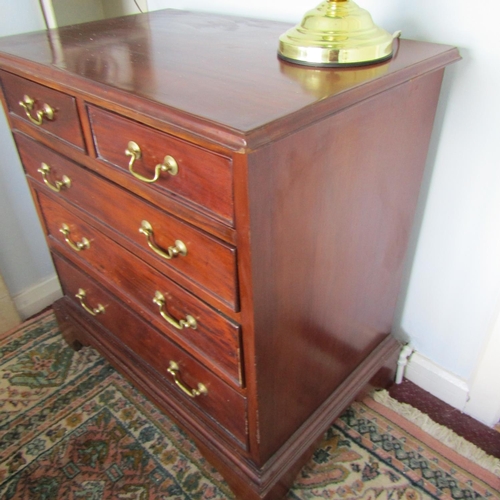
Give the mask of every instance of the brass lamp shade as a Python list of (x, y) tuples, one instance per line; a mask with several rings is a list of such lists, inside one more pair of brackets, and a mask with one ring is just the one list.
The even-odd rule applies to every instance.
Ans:
[(393, 36), (375, 25), (369, 13), (350, 0), (327, 0), (322, 3), (312, 10), (306, 13), (301, 23), (280, 36), (278, 54), (282, 59), (299, 64), (313, 66), (334, 66), (365, 65), (389, 59), (392, 55)]

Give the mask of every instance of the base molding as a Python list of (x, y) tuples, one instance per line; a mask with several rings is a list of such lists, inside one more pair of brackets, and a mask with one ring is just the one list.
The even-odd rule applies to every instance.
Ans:
[(24, 290), (12, 298), (15, 306), (22, 320), (24, 320), (46, 308), (62, 297), (62, 291), (56, 274)]
[(260, 478), (260, 498), (281, 498), (291, 486), (296, 476), (307, 462), (321, 441), (324, 434), (331, 425), (356, 398), (361, 398), (373, 389), (386, 388), (393, 383), (396, 369), (397, 360), (402, 346), (389, 334), (372, 352), (302, 425), (288, 440), (276, 454), (258, 471)]
[(463, 411), (469, 398), (469, 386), (464, 380), (439, 366), (421, 354), (415, 351), (410, 357), (405, 372), (405, 377), (418, 386), (456, 409)]

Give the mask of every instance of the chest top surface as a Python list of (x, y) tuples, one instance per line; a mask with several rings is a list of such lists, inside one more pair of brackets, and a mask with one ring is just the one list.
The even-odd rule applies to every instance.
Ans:
[(355, 68), (327, 69), (309, 68), (282, 61), (277, 56), (278, 36), (290, 26), (279, 22), (179, 11), (171, 9), (66, 27), (59, 29), (12, 36), (0, 40), (0, 64), (6, 68), (22, 69), (26, 74), (61, 82), (71, 88), (85, 88), (88, 93), (100, 92), (104, 86), (123, 98), (131, 94), (144, 99), (160, 113), (172, 110), (185, 116), (193, 116), (207, 124), (224, 128), (235, 135), (250, 136), (263, 129), (271, 137), (273, 126), (285, 134), (287, 128), (300, 127), (309, 121), (330, 113), (422, 73), (442, 66), (458, 58), (456, 49), (446, 46), (402, 40), (394, 58), (385, 63)]

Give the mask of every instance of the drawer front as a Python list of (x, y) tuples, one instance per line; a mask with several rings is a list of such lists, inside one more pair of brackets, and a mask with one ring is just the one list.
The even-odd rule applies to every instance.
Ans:
[[(44, 181), (44, 175), (39, 172), (42, 162), (51, 169), (45, 176), (45, 180), (53, 186), (69, 178), (68, 187), (62, 187), (58, 193), (61, 197), (97, 218), (134, 244), (136, 248), (141, 249), (146, 259), (161, 271), (173, 276), (171, 272), (179, 273), (187, 279), (187, 287), (191, 282), (201, 287), (209, 294), (217, 298), (234, 310), (237, 308), (236, 253), (234, 248), (161, 211), (132, 194), (66, 159), (49, 149), (20, 134), (16, 134), (16, 139), (23, 164), (28, 174), (39, 181)], [(186, 255), (180, 253), (169, 258), (169, 248), (174, 255), (177, 241), (185, 245)], [(143, 221), (147, 221), (151, 230), (145, 228)]]
[[(233, 224), (233, 186), (231, 161), (227, 158), (212, 153), (159, 131), (101, 109), (89, 106), (89, 115), (98, 157), (121, 169), (127, 170), (136, 178), (138, 183), (145, 183), (153, 188), (165, 192), (176, 198), (181, 198), (184, 203), (204, 208), (225, 222)], [(128, 145), (132, 141), (138, 145), (140, 153), (133, 155)], [(155, 166), (163, 164), (170, 169), (163, 171)], [(155, 179), (158, 169), (158, 179), (154, 182), (146, 182)]]
[(75, 98), (66, 94), (0, 70), (0, 75), (9, 111), (31, 124), (74, 145), (85, 151), (85, 146), (79, 120)]
[(60, 245), (59, 249), (78, 264), (85, 263), (93, 267), (97, 278), (107, 280), (115, 287), (113, 291), (140, 314), (148, 316), (148, 320), (205, 364), (234, 385), (241, 386), (240, 347), (239, 327), (221, 315), (194, 296), (180, 287), (77, 216), (74, 212), (67, 209), (42, 193), (38, 193), (38, 200), (52, 246), (55, 239)]
[[(97, 321), (161, 375), (174, 393), (176, 397), (199, 408), (235, 437), (243, 447), (246, 442), (246, 399), (235, 391), (160, 333), (142, 320), (116, 299), (106, 290), (61, 257), (54, 255), (54, 260), (65, 295), (85, 311), (89, 317)], [(192, 392), (190, 397), (186, 392), (194, 391), (199, 391), (199, 396)]]

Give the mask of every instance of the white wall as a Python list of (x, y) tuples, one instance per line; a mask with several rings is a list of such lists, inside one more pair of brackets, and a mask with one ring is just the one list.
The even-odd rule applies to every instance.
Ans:
[[(58, 285), (52, 264), (24, 176), (4, 114), (0, 113), (0, 186), (0, 269), (10, 293), (22, 317), (35, 313), (57, 294)], [(37, 0), (0, 0), (1, 15), (0, 20), (0, 36), (43, 29), (45, 28), (43, 17)]]
[[(394, 15), (389, 16), (387, 24), (395, 27), (399, 21), (406, 37), (459, 45), (463, 60), (448, 70), (429, 162), (429, 187), (418, 244), (415, 255), (401, 326), (411, 337), (416, 348), (450, 371), (466, 379), (471, 378), (496, 306), (500, 282), (500, 230), (498, 222), (500, 211), (500, 178), (499, 159), (500, 102), (497, 89), (500, 82), (500, 64), (492, 64), (499, 57), (489, 35), (497, 23), (492, 16), (472, 15), (465, 1), (444, 0), (437, 2), (428, 1), (405, 1)], [(483, 12), (487, 11), (487, 4), (494, 5), (492, 0), (481, 3)], [(377, 3), (373, 0), (364, 0), (374, 11)]]
[(415, 381), (446, 401), (464, 381), (467, 387), (455, 406), (490, 425), (495, 424), (500, 408), (500, 363), (491, 363), (491, 347), (500, 345), (500, 330), (494, 327), (499, 312), (498, 303), (500, 292), (500, 100), (498, 93), (500, 82), (500, 67), (497, 50), (491, 42), (490, 32), (495, 32), (495, 17), (482, 14), (495, 11), (496, 5), (493, 0), (482, 1), (481, 12), (472, 13), (466, 1), (443, 0), (438, 2), (412, 0), (399, 8), (396, 18), (402, 22), (405, 35), (409, 37), (452, 44), (460, 47), (463, 60), (448, 71), (440, 111), (429, 160), (428, 195), (421, 205), (421, 226), (406, 294), (399, 320), (401, 331), (406, 332), (416, 349), (439, 367), (448, 371), (442, 376), (457, 375), (452, 384), (431, 379), (426, 382), (418, 377)]
[[(500, 296), (500, 198), (499, 139), (500, 122), (500, 68), (496, 46), (490, 39), (497, 30), (496, 17), (483, 15), (495, 11), (494, 0), (483, 0), (481, 8), (472, 9), (466, 0), (359, 0), (359, 4), (371, 12), (376, 22), (390, 31), (401, 29), (404, 37), (450, 44), (460, 47), (463, 60), (447, 70), (428, 162), (396, 324), (397, 333), (410, 340), (421, 356), (437, 367), (425, 388), (433, 392), (439, 377), (451, 382), (438, 395), (446, 400), (448, 387), (464, 392), (462, 407), (470, 396), (468, 407), (477, 418), (488, 421), (473, 400), (489, 378), (488, 373), (500, 377), (487, 355), (487, 346), (499, 346), (500, 329), (495, 327), (500, 310), (497, 306)], [(0, 218), (0, 267), (13, 294), (51, 275), (52, 269), (37, 226), (22, 177), (14, 153), (4, 153), (0, 159), (0, 209), (9, 216)], [(166, 7), (209, 11), (297, 22), (307, 10), (315, 6), (316, 0), (235, 2), (231, 0), (148, 0), (149, 10)], [(21, 31), (42, 27), (36, 0), (0, 1), (5, 15), (0, 20), (0, 35), (13, 30)], [(0, 144), (5, 152), (5, 126), (0, 125)], [(500, 395), (496, 389), (497, 401), (500, 406)]]

